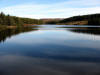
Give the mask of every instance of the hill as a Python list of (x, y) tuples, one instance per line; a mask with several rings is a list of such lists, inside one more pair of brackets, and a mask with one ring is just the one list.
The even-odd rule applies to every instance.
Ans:
[(85, 15), (79, 16), (75, 16), (58, 21), (55, 21), (47, 22), (47, 24), (60, 24), (73, 25), (100, 25), (100, 14), (93, 14), (89, 15)]
[(34, 19), (26, 18), (18, 17), (14, 16), (6, 15), (2, 12), (0, 14), (0, 26), (19, 26), (28, 25), (33, 24), (31, 25), (37, 24), (35, 25), (39, 24), (42, 24), (42, 20)]
[(43, 18), (45, 19), (40, 19), (42, 20), (44, 24), (54, 24), (64, 19), (62, 18)]

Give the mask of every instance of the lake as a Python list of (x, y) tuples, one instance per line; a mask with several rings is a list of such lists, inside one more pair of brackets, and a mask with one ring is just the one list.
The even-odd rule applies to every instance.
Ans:
[(100, 27), (94, 26), (85, 26), (79, 25), (81, 26), (65, 25), (33, 25), (35, 26), (24, 28), (8, 29), (0, 31), (0, 75), (100, 75)]

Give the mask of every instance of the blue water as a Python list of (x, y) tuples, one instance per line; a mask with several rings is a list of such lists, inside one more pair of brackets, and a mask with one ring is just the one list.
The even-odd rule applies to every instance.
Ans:
[(1, 42), (0, 43), (0, 75), (100, 75), (100, 31), (99, 27), (87, 26), (82, 26), (84, 27), (78, 26), (77, 25), (78, 28), (75, 27), (77, 26), (56, 25), (39, 25), (37, 26), (33, 26), (32, 28), (26, 29), (25, 30), (19, 29), (13, 30), (11, 29), (0, 31), (0, 36), (3, 38), (0, 38)]

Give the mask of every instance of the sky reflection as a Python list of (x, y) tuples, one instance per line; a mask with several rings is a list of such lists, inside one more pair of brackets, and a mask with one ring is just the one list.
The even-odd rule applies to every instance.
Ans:
[[(15, 35), (15, 36), (12, 35), (11, 37), (6, 39), (6, 41), (0, 43), (0, 75), (34, 75), (32, 74), (41, 75), (46, 75), (50, 74), (55, 75), (75, 75), (79, 74), (84, 75), (93, 75), (100, 74), (100, 48), (99, 43), (100, 45), (100, 39), (99, 41), (100, 35), (86, 34), (78, 32), (70, 31), (70, 28), (66, 28), (58, 30), (54, 29), (42, 30), (39, 28), (39, 30), (31, 30), (27, 32)], [(89, 33), (89, 30), (88, 31)]]

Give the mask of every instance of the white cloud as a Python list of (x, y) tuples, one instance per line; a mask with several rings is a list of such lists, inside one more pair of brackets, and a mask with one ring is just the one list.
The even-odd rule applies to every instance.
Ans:
[(31, 4), (25, 4), (12, 6), (1, 8), (0, 11), (2, 11), (8, 14), (9, 14), (22, 17), (38, 18), (57, 18), (61, 17), (64, 18), (76, 15), (82, 15), (89, 14), (100, 13), (100, 1), (98, 0), (71, 0), (69, 1), (64, 2), (60, 3), (56, 3), (55, 5), (55, 3), (51, 5), (49, 4), (35, 4), (29, 3)]

